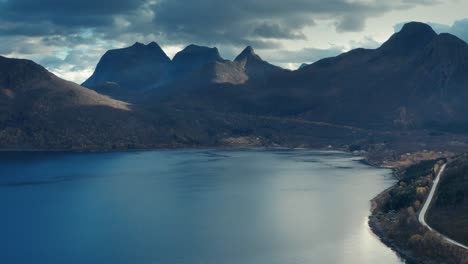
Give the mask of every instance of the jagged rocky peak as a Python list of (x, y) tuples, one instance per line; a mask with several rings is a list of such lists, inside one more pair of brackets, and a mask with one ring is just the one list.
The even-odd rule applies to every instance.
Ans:
[(143, 45), (145, 44), (139, 42), (135, 42), (131, 47), (143, 47), (147, 45)]
[(131, 46), (127, 48), (126, 48), (111, 50), (107, 53), (111, 53), (111, 55), (121, 55), (125, 54), (132, 55), (141, 55), (145, 56), (147, 55), (152, 56), (153, 59), (156, 58), (166, 62), (170, 61), (169, 57), (166, 54), (162, 49), (155, 41), (152, 42), (146, 45), (142, 43), (138, 42), (136, 42)]
[(155, 42), (154, 41), (150, 42), (150, 43), (146, 45), (143, 43), (139, 42), (135, 42), (131, 47), (141, 48), (146, 47), (161, 47)]
[(181, 51), (177, 53), (174, 57), (172, 61), (171, 68), (171, 76), (174, 78), (180, 77), (200, 68), (210, 63), (224, 61), (219, 52), (217, 48), (213, 47), (213, 48), (191, 44)]
[(236, 57), (235, 61), (241, 61), (247, 59), (249, 59), (262, 60), (260, 56), (256, 54), (254, 50), (251, 46), (248, 46)]
[[(119, 49), (109, 50), (100, 60), (93, 75), (83, 83), (83, 86), (94, 89), (99, 92), (121, 99), (128, 99), (124, 94), (131, 90), (139, 90), (157, 86), (166, 78), (169, 65), (171, 60), (156, 42), (152, 42), (147, 45), (137, 42), (129, 47)], [(110, 88), (108, 84), (109, 82), (117, 84)], [(118, 90), (116, 87), (120, 87)]]
[(181, 51), (177, 53), (174, 57), (173, 61), (177, 63), (178, 61), (182, 60), (202, 58), (209, 61), (221, 61), (222, 59), (218, 50), (216, 47), (211, 48), (209, 47), (202, 46), (191, 44)]
[(154, 41), (150, 42), (147, 46), (147, 47), (152, 48), (162, 48)]
[(385, 52), (395, 54), (405, 55), (411, 53), (416, 50), (422, 48), (432, 41), (436, 36), (437, 38), (437, 33), (428, 25), (424, 23), (418, 22), (409, 22), (404, 25), (401, 30), (393, 35), (388, 41), (384, 43), (380, 49)]

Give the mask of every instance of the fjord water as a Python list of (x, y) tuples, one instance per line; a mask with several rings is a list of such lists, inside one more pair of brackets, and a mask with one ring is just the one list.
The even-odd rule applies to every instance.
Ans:
[(181, 264), (224, 263), (262, 264), (345, 263), (401, 263), (395, 253), (385, 246), (372, 234), (367, 225), (371, 198), (394, 183), (389, 171), (370, 167), (358, 162), (358, 158), (343, 153), (302, 150), (284, 150), (270, 151), (256, 150), (234, 151), (208, 150), (166, 151), (81, 154), (49, 153), (4, 153), (0, 154), (0, 263), (136, 263), (140, 264), (167, 263)]

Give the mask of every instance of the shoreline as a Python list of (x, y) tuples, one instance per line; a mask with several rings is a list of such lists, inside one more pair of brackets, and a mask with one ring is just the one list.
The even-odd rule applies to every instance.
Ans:
[[(370, 200), (370, 214), (367, 223), (369, 228), (372, 232), (379, 240), (382, 243), (392, 250), (398, 257), (402, 259), (404, 263), (409, 264), (415, 264), (419, 263), (419, 259), (414, 257), (409, 251), (402, 248), (396, 244), (393, 240), (389, 239), (383, 229), (378, 225), (376, 215), (377, 211), (382, 207), (383, 203), (388, 197), (389, 193), (397, 187), (397, 183), (380, 192), (374, 197)], [(383, 168), (392, 170), (392, 176), (397, 180), (399, 180), (398, 172), (400, 168), (392, 167), (385, 167), (368, 162), (367, 156), (364, 161), (365, 164), (373, 167), (383, 169)]]
[[(16, 153), (22, 152), (29, 153), (98, 153), (116, 153), (139, 152), (164, 151), (179, 150), (208, 150), (212, 149), (221, 150), (300, 150), (340, 152), (347, 153), (351, 155), (355, 155), (352, 152), (343, 148), (314, 147), (299, 147), (277, 146), (191, 146), (193, 147), (188, 146), (182, 147), (177, 146), (173, 147), (166, 147), (146, 148), (124, 149), (43, 149), (27, 148), (23, 149), (7, 148), (4, 149), (0, 148), (0, 153), (9, 153), (7, 152)], [(364, 159), (361, 161), (370, 166), (375, 166), (365, 161), (365, 156), (359, 155), (354, 156), (360, 156)]]
[[(391, 168), (396, 179), (403, 183), (397, 183), (377, 195), (370, 201), (371, 205), (371, 213), (368, 219), (368, 226), (381, 242), (390, 248), (407, 263), (412, 264), (420, 263), (431, 264), (438, 264), (445, 256), (449, 263), (459, 263), (461, 257), (466, 256), (467, 252), (459, 249), (457, 245), (447, 243), (442, 234), (426, 228), (418, 219), (421, 211), (415, 205), (411, 205), (406, 210), (405, 208), (393, 210), (381, 210), (392, 203), (389, 193), (392, 191), (400, 190), (401, 186), (405, 186), (407, 182), (404, 170), (408, 166), (395, 166)], [(419, 248), (415, 248), (411, 241), (406, 239), (416, 237), (424, 238), (428, 235), (434, 237), (433, 244), (419, 244)], [(401, 210), (408, 212), (413, 211), (416, 215), (416, 224), (409, 222), (409, 219), (403, 218), (405, 222), (401, 222), (400, 217), (405, 214)], [(428, 254), (425, 252), (430, 252), (434, 246), (440, 248), (441, 252), (434, 254)], [(426, 195), (421, 206), (425, 205), (430, 194)], [(435, 183), (433, 181), (430, 186), (432, 192)], [(414, 165), (421, 164), (417, 161)], [(405, 177), (399, 177), (404, 173)], [(419, 175), (420, 179), (425, 175)], [(419, 162), (430, 161), (428, 160), (423, 160)], [(449, 158), (448, 155), (442, 158)], [(404, 239), (405, 235), (408, 238)]]
[[(397, 254), (397, 256), (403, 260), (407, 264), (414, 264), (421, 263), (421, 259), (413, 254), (408, 250), (403, 248), (395, 243), (392, 239), (388, 238), (386, 234), (382, 229), (377, 223), (376, 215), (371, 214), (368, 219), (368, 225), (372, 232), (378, 237), (379, 241), (388, 247)], [(423, 259), (424, 263), (438, 264), (438, 262), (426, 262), (428, 261)]]

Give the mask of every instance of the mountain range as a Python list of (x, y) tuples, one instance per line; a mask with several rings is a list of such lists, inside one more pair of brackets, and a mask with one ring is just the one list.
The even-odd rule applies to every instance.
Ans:
[(130, 47), (106, 52), (99, 62), (93, 75), (80, 86), (60, 79), (32, 61), (0, 58), (0, 99), (2, 110), (0, 118), (0, 147), (5, 148), (44, 148), (67, 149), (152, 148), (156, 147), (242, 145), (269, 146), (316, 146), (359, 142), (392, 141), (397, 137), (414, 133), (421, 135), (456, 132), (463, 136), (468, 123), (468, 44), (453, 35), (437, 33), (428, 25), (416, 21), (407, 24), (380, 47), (376, 49), (355, 49), (332, 58), (326, 58), (293, 71), (283, 69), (265, 61), (249, 46), (232, 61), (223, 59), (216, 48), (190, 45), (170, 59), (155, 41), (147, 45), (136, 43)]

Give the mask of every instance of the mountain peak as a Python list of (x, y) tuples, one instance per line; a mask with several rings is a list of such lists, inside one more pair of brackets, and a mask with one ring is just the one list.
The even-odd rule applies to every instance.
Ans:
[(213, 48), (191, 44), (175, 55), (172, 61), (171, 70), (172, 74), (179, 75), (183, 75), (188, 73), (209, 63), (214, 62), (223, 61), (223, 59), (219, 53), (218, 49), (214, 46)]
[(135, 48), (140, 49), (147, 48), (156, 49), (154, 48), (161, 49), (161, 47), (154, 41), (151, 42), (147, 45), (144, 44), (140, 42), (136, 42), (131, 46), (129, 47), (131, 48)]
[(243, 53), (251, 55), (255, 55), (255, 51), (254, 50), (251, 46), (247, 46), (243, 51), (242, 53)]
[(154, 41), (150, 42), (147, 46), (147, 47), (152, 48), (160, 48), (160, 46)]
[(210, 54), (212, 55), (217, 54), (219, 57), (220, 55), (218, 49), (215, 47), (211, 47), (201, 46), (193, 44), (191, 44), (181, 51), (181, 52), (185, 53), (198, 54)]
[(381, 50), (387, 53), (406, 55), (412, 52), (425, 46), (429, 43), (436, 37), (437, 37), (437, 33), (428, 25), (424, 23), (418, 22), (409, 22), (404, 25), (400, 31), (396, 33), (386, 42), (382, 45)]
[(144, 47), (145, 45), (144, 44), (139, 42), (135, 42), (131, 47)]
[(175, 55), (173, 61), (176, 61), (174, 62), (189, 60), (198, 59), (210, 61), (221, 61), (223, 60), (217, 48), (215, 47), (212, 48), (208, 47), (191, 44)]
[(235, 61), (240, 61), (245, 59), (249, 59), (251, 58), (257, 60), (262, 60), (255, 52), (254, 50), (251, 46), (247, 46), (235, 59)]
[[(89, 88), (93, 88), (99, 92), (116, 97), (125, 98), (120, 96), (130, 91), (144, 89), (156, 86), (166, 78), (168, 68), (171, 61), (170, 59), (156, 42), (152, 42), (147, 45), (137, 42), (129, 47), (107, 51), (100, 60), (93, 75), (85, 81), (82, 85)], [(116, 83), (119, 89), (112, 89), (102, 90), (101, 87), (109, 87), (108, 82)]]
[(436, 35), (436, 33), (432, 28), (430, 25), (420, 22), (408, 22), (403, 26), (399, 33), (401, 34), (412, 35)]

